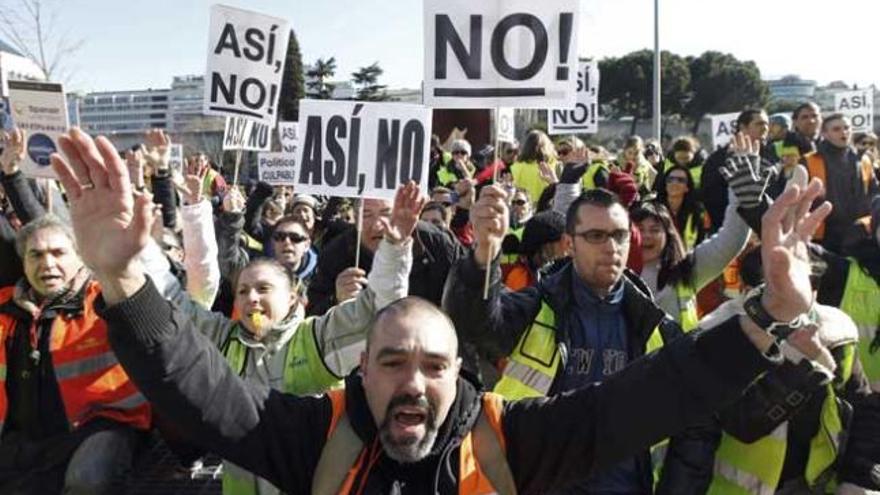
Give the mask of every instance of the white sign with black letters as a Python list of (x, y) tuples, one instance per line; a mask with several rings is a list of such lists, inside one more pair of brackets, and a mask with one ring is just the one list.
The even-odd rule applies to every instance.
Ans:
[(729, 113), (725, 114), (711, 115), (711, 121), (712, 143), (713, 149), (717, 149), (726, 146), (737, 132), (737, 120), (740, 113)]
[(575, 103), (575, 72), (577, 65), (579, 0), (424, 0), (425, 65), (424, 88), (424, 103), (432, 108), (493, 108), (506, 106), (521, 108), (572, 107)]
[(497, 140), (499, 141), (511, 143), (515, 142), (515, 110), (509, 107), (497, 109), (496, 116), (496, 132)]
[(10, 112), (14, 125), (25, 131), (25, 158), (20, 165), (23, 175), (30, 177), (57, 178), (50, 164), (50, 155), (58, 151), (58, 137), (68, 129), (68, 118), (65, 94), (61, 84), (29, 81), (8, 81)]
[(850, 118), (852, 132), (873, 132), (873, 96), (874, 92), (873, 87), (861, 90), (837, 92), (834, 96), (835, 106), (835, 111), (843, 114)]
[(258, 120), (274, 127), (289, 33), (288, 23), (283, 19), (221, 5), (214, 5), (211, 9), (208, 51), (203, 112), (210, 115), (240, 116)]
[(393, 199), (398, 186), (411, 180), (419, 184), (423, 194), (427, 192), (432, 110), (423, 106), (397, 103), (368, 103), (349, 101), (315, 100), (302, 100), (300, 104), (299, 135), (299, 148), (296, 158), (296, 193), (319, 194), (336, 196)]
[(271, 130), (270, 126), (264, 123), (241, 117), (227, 117), (226, 122), (222, 150), (229, 150), (258, 151), (269, 151), (271, 147)]
[(281, 148), (284, 152), (296, 154), (299, 139), (298, 134), (298, 122), (279, 122), (277, 127)]
[(562, 109), (548, 109), (548, 135), (585, 133), (591, 134), (598, 132), (599, 104), (599, 87), (600, 77), (598, 64), (591, 61), (580, 61), (577, 74), (577, 102), (574, 108)]
[(289, 153), (282, 152), (258, 153), (258, 170), (259, 180), (271, 185), (294, 185), (296, 168), (295, 164), (296, 160), (295, 156)]

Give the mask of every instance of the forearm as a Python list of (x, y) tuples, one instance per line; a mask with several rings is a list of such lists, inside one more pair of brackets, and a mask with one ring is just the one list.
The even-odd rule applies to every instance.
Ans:
[(176, 228), (176, 201), (174, 187), (169, 175), (162, 176), (154, 175), (151, 180), (152, 184), (152, 189), (154, 202), (161, 206), (163, 226), (172, 229)]
[(35, 219), (41, 217), (46, 214), (46, 210), (36, 196), (28, 183), (28, 180), (21, 171), (9, 175), (3, 174), (2, 179), (3, 187), (15, 212), (22, 224), (26, 224)]
[(725, 268), (745, 247), (748, 242), (750, 230), (745, 221), (736, 214), (737, 203), (733, 199), (728, 205), (726, 210), (723, 224), (717, 233), (694, 248), (694, 265), (692, 281), (693, 288), (698, 291), (721, 274)]
[(383, 308), (392, 302), (408, 295), (409, 285), (409, 276), (412, 266), (412, 247), (413, 241), (411, 237), (395, 244), (383, 239), (380, 243), (374, 258), (371, 270), (368, 276), (368, 285), (375, 293), (377, 310)]
[(212, 214), (212, 209), (209, 202), (204, 200), (197, 204), (182, 206), (181, 215), (183, 225), (184, 263), (187, 275), (187, 291), (193, 298), (197, 302), (206, 308), (210, 308), (219, 289), (220, 279), (220, 271), (218, 263), (218, 245), (215, 235)]
[(248, 256), (239, 245), (239, 240), (241, 236), (244, 223), (243, 217), (241, 213), (228, 212), (222, 212), (217, 216), (216, 240), (218, 251), (217, 259), (221, 275), (230, 278), (248, 262)]
[(565, 215), (568, 211), (569, 207), (579, 195), (582, 191), (582, 187), (580, 182), (569, 184), (559, 182), (557, 185), (554, 197), (554, 202), (553, 209)]

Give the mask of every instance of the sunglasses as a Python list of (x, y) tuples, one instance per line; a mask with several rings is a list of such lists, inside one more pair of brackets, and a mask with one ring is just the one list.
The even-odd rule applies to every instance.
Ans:
[(668, 176), (666, 179), (667, 184), (668, 183), (674, 183), (687, 184), (687, 179), (683, 177), (672, 176)]
[(511, 204), (514, 206), (524, 206), (528, 203), (527, 202), (526, 200), (518, 199), (519, 200), (515, 200), (511, 201)]
[(588, 243), (593, 244), (603, 244), (607, 242), (609, 238), (613, 239), (617, 245), (628, 244), (630, 240), (630, 230), (626, 229), (618, 229), (611, 231), (607, 231), (599, 229), (591, 229), (583, 232), (575, 232), (573, 235), (581, 238)]
[(462, 150), (456, 150), (451, 152), (452, 155), (467, 155), (468, 153), (466, 151)]
[(293, 244), (298, 244), (309, 240), (310, 237), (299, 234), (291, 232), (276, 232), (272, 234), (272, 239), (277, 242), (282, 242), (286, 240), (290, 240)]

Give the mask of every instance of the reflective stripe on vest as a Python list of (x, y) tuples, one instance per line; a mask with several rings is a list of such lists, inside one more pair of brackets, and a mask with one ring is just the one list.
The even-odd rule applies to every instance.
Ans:
[[(708, 495), (773, 494), (778, 486), (784, 465), (787, 442), (788, 423), (784, 422), (769, 435), (749, 444), (737, 440), (725, 432), (716, 453), (715, 474)], [(821, 412), (819, 430), (810, 442), (810, 450), (804, 475), (806, 482), (812, 488), (829, 480), (821, 479), (833, 465), (839, 450), (840, 436), (843, 430), (836, 402), (836, 393), (833, 385), (829, 384)], [(841, 373), (839, 383), (841, 388), (850, 379), (854, 355), (851, 344), (845, 344), (843, 361), (839, 363)]]
[(878, 328), (880, 324), (880, 287), (872, 276), (864, 272), (856, 259), (849, 258), (849, 268), (840, 308), (844, 312), (850, 317), (859, 329), (859, 354), (865, 374), (874, 387), (880, 383), (880, 352), (871, 352), (871, 344), (877, 336)]
[[(463, 437), (459, 449), (458, 494), (488, 495), (492, 494), (513, 495), (516, 491), (514, 479), (506, 460), (506, 446), (501, 423), (503, 401), (497, 394), (485, 393), (482, 398), (482, 407), (480, 416), (469, 433)], [(345, 398), (343, 390), (328, 393), (332, 406), (332, 415), (326, 441), (312, 478), (312, 495), (347, 495), (360, 489), (367, 483), (372, 465), (368, 461), (368, 455), (376, 448), (382, 448), (378, 442), (366, 448), (351, 426), (345, 413)]]
[[(151, 408), (115, 358), (108, 341), (106, 323), (98, 317), (94, 310), (94, 305), (100, 291), (97, 283), (91, 282), (84, 288), (83, 312), (75, 317), (58, 316), (52, 321), (48, 337), (50, 355), (42, 358), (51, 360), (58, 388), (68, 422), (73, 429), (97, 417), (107, 418), (140, 429), (149, 429), (151, 421)], [(5, 381), (7, 377), (7, 339), (13, 338), (17, 322), (11, 314), (0, 314), (0, 421), (5, 421), (8, 410)], [(0, 294), (0, 305), (12, 299), (13, 292), (3, 290)]]
[[(341, 386), (343, 382), (326, 368), (325, 362), (321, 356), (314, 338), (313, 327), (314, 318), (308, 318), (299, 324), (297, 329), (283, 350), (278, 352), (285, 352), (283, 368), (282, 392), (300, 395), (310, 395), (324, 392)], [(272, 484), (231, 463), (224, 461), (223, 468), (222, 490), (225, 495), (248, 495), (265, 493)], [(233, 370), (243, 376), (250, 349), (241, 342), (238, 337), (241, 331), (240, 322), (230, 333), (221, 349), (222, 353)]]
[(679, 308), (679, 324), (684, 332), (690, 332), (699, 326), (699, 318), (697, 310), (696, 297), (696, 292), (687, 284), (680, 282), (675, 285)]
[(696, 245), (698, 237), (698, 229), (694, 224), (694, 220), (695, 214), (692, 213), (688, 215), (684, 229), (683, 235), (683, 239), (685, 246), (685, 250), (688, 251), (692, 250)]
[(555, 313), (547, 303), (542, 301), (540, 310), (534, 321), (521, 337), (519, 342), (513, 352), (509, 357), (501, 378), (494, 388), (494, 392), (510, 400), (532, 397), (540, 397), (548, 395), (561, 363), (561, 355), (556, 339), (556, 322)]

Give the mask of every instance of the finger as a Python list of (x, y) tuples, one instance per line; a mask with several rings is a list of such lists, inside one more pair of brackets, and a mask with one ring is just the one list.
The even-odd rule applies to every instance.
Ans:
[(58, 177), (71, 200), (78, 200), (82, 194), (82, 189), (78, 179), (69, 163), (67, 163), (59, 153), (54, 153), (50, 155), (50, 161), (53, 169)]
[(783, 219), (789, 211), (792, 205), (796, 204), (799, 197), (800, 191), (797, 186), (790, 186), (782, 193), (770, 207), (764, 215), (762, 219), (762, 232), (761, 237), (764, 244), (772, 246), (778, 245), (783, 234), (782, 225)]
[(67, 162), (70, 166), (73, 172), (78, 184), (87, 184), (92, 182), (88, 169), (83, 161), (78, 148), (73, 142), (69, 134), (61, 134), (58, 139), (59, 145), (63, 153), (67, 158)]
[(787, 293), (792, 286), (792, 282), (789, 273), (791, 264), (791, 260), (789, 255), (785, 248), (777, 247), (770, 249), (762, 249), (762, 262), (765, 263), (767, 284), (774, 290), (774, 293), (783, 294)]
[(480, 200), (482, 201), (484, 197), (487, 198), (499, 198), (506, 201), (507, 197), (507, 192), (498, 185), (493, 184), (488, 186), (484, 187), (480, 193)]
[(821, 223), (826, 219), (833, 209), (832, 203), (826, 201), (816, 209), (809, 213), (799, 224), (797, 228), (797, 233), (806, 239), (812, 238)]
[(146, 245), (149, 239), (151, 230), (154, 224), (158, 220), (153, 208), (152, 194), (145, 192), (135, 192), (134, 197), (133, 213), (132, 222), (128, 225), (128, 230), (133, 233), (138, 246), (142, 247)]
[(87, 168), (93, 184), (98, 188), (108, 188), (108, 182), (107, 169), (93, 139), (88, 135), (75, 127), (70, 129), (70, 135), (73, 142), (77, 148)]
[[(126, 192), (130, 191), (130, 179), (128, 169), (119, 157), (118, 152), (111, 142), (104, 136), (99, 136), (96, 140), (96, 146), (105, 164), (109, 186), (113, 191)], [(137, 178), (139, 182), (143, 180), (142, 175)]]

